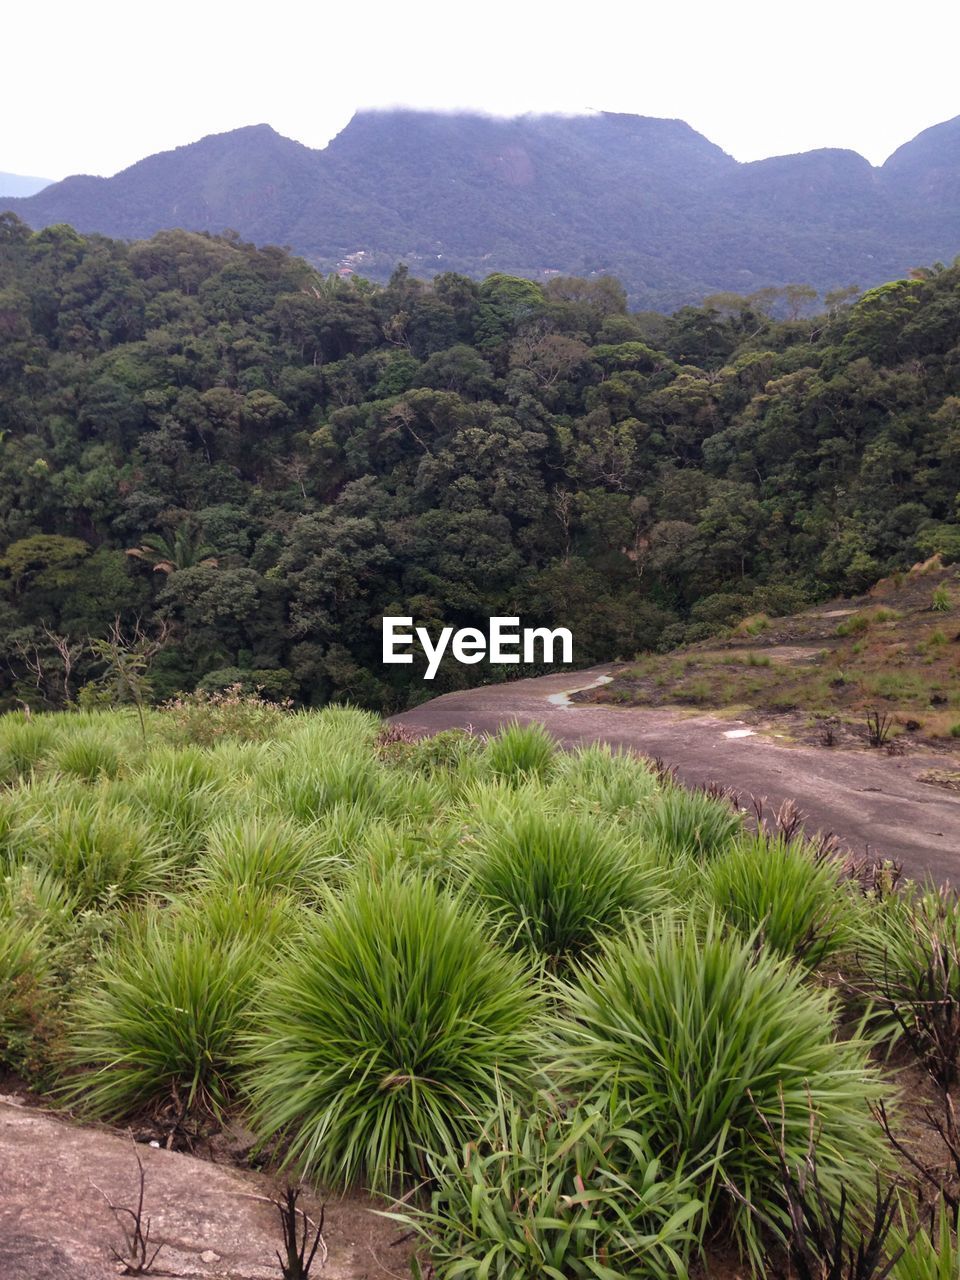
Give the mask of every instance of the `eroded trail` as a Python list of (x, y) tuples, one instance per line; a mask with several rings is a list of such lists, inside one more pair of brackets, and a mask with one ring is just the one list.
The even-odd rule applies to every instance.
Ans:
[(565, 695), (603, 679), (611, 668), (600, 666), (580, 673), (564, 673), (443, 695), (393, 719), (411, 729), (432, 732), (457, 727), (488, 733), (513, 720), (539, 721), (565, 746), (598, 741), (664, 759), (686, 783), (699, 784), (715, 781), (751, 796), (765, 796), (773, 806), (792, 797), (806, 814), (808, 829), (834, 833), (855, 854), (867, 852), (902, 860), (909, 875), (920, 878), (928, 874), (943, 882), (960, 883), (960, 794), (919, 780), (921, 774), (944, 767), (943, 757), (918, 754), (891, 757), (882, 752), (815, 747), (784, 746), (738, 722), (706, 715), (689, 716), (671, 708), (628, 708), (570, 703)]

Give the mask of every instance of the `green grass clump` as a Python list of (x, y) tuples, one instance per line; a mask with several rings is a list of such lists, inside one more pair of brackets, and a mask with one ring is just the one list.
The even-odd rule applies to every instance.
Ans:
[(214, 777), (221, 786), (246, 789), (264, 773), (273, 767), (283, 750), (279, 742), (245, 742), (232, 739), (222, 739), (206, 751), (206, 757)]
[(952, 600), (949, 590), (945, 584), (941, 583), (932, 593), (931, 606), (931, 610), (937, 612), (948, 612), (952, 606)]
[(558, 749), (555, 743), (540, 723), (522, 724), (515, 722), (506, 727), (488, 741), (486, 753), (486, 760), (493, 775), (515, 785), (535, 778), (544, 780), (550, 775)]
[(558, 762), (552, 788), (568, 798), (571, 805), (592, 812), (615, 817), (630, 817), (653, 803), (658, 791), (655, 777), (640, 759), (606, 745), (597, 744), (564, 754)]
[(528, 1090), (532, 1082), (540, 998), (514, 957), (495, 948), (481, 914), (428, 881), (397, 871), (377, 882), (359, 878), (341, 900), (331, 900), (315, 928), (286, 953), (266, 986), (259, 1013), (261, 1028), (249, 1042), (249, 1090), (255, 1126), (262, 1138), (283, 1137), (289, 1161), (327, 1183), (385, 1186), (397, 1175), (424, 1170), (426, 1153), (444, 1155), (459, 1149), (475, 1132), (478, 1118), (494, 1108), (498, 1088)]
[(874, 1163), (883, 1157), (880, 1129), (871, 1123), (869, 1102), (882, 1095), (880, 1080), (868, 1063), (868, 1046), (856, 1039), (837, 1042), (833, 1033), (837, 1007), (830, 993), (805, 984), (801, 972), (746, 940), (724, 933), (715, 919), (698, 929), (691, 921), (665, 919), (606, 947), (601, 960), (564, 988), (565, 1014), (558, 1022), (560, 1080), (575, 1093), (622, 1103), (631, 1124), (642, 1130), (667, 1167), (704, 1168), (697, 1185), (705, 1206), (704, 1227), (730, 1234), (758, 1266), (764, 1249), (755, 1217), (730, 1190), (731, 1186), (766, 1217), (782, 1222), (783, 1214), (771, 1133), (782, 1140), (788, 1165), (799, 1165), (807, 1152), (811, 1111), (818, 1134), (818, 1172), (825, 1194), (836, 1204), (842, 1186), (868, 1199), (873, 1189)]
[(111, 933), (112, 919), (93, 910), (80, 910), (78, 895), (70, 892), (61, 880), (28, 861), (14, 865), (0, 880), (0, 1061), (14, 1068), (33, 1088), (45, 1089), (54, 1084), (63, 1064), (59, 1052), (64, 1010), (72, 992), (82, 987), (92, 954)]
[(27, 792), (21, 787), (7, 789), (0, 787), (0, 875), (6, 869), (18, 864), (30, 856), (34, 850), (39, 818), (36, 807), (31, 803)]
[(120, 745), (104, 732), (95, 728), (85, 728), (68, 739), (53, 755), (53, 762), (60, 773), (94, 783), (99, 777), (116, 778), (123, 768), (123, 755)]
[(764, 613), (759, 613), (745, 618), (735, 627), (733, 634), (739, 637), (752, 637), (760, 634), (770, 627), (770, 618)]
[(20, 916), (11, 912), (0, 912), (0, 1066), (31, 1076), (42, 1068), (51, 1027), (53, 996), (50, 952), (40, 924), (26, 925)]
[(188, 867), (195, 861), (202, 847), (204, 832), (215, 806), (223, 803), (224, 782), (209, 754), (194, 746), (184, 748), (162, 747), (151, 750), (143, 768), (134, 778), (114, 784), (114, 794), (140, 811), (166, 845), (179, 867)]
[(470, 732), (460, 729), (449, 729), (419, 739), (410, 745), (409, 765), (428, 774), (458, 772), (470, 768), (470, 764), (482, 754), (483, 748), (479, 739)]
[(904, 1250), (891, 1271), (892, 1280), (956, 1280), (960, 1275), (960, 1213), (950, 1212), (942, 1196), (932, 1213), (932, 1221), (919, 1227), (915, 1232), (899, 1229), (892, 1233), (891, 1244), (894, 1248)]
[[(482, 1136), (457, 1153), (429, 1163), (434, 1180), (429, 1206), (399, 1217), (424, 1238), (436, 1280), (486, 1280), (540, 1280), (544, 1277), (563, 1277), (572, 1280), (617, 1280), (625, 1276), (642, 1276), (654, 1280), (673, 1280), (686, 1274), (686, 1257), (695, 1238), (691, 1225), (701, 1207), (684, 1178), (666, 1173), (648, 1148), (643, 1134), (613, 1123), (600, 1110), (574, 1108), (563, 1112), (547, 1097), (535, 1112), (503, 1104), (484, 1126)], [(423, 1275), (415, 1261), (414, 1275)]]
[(79, 907), (79, 897), (75, 891), (71, 892), (60, 878), (31, 862), (22, 862), (11, 867), (0, 879), (0, 917), (15, 917), (25, 924), (41, 926), (51, 937), (58, 938), (67, 933)]
[(382, 820), (367, 825), (356, 854), (357, 871), (377, 879), (393, 868), (412, 870), (423, 876), (432, 876), (450, 887), (457, 885), (462, 877), (458, 872), (459, 844), (463, 833), (459, 824), (446, 821), (427, 823), (401, 820), (393, 822)]
[(183, 904), (177, 904), (178, 928), (194, 927), (201, 934), (219, 944), (229, 945), (238, 940), (246, 941), (262, 951), (264, 958), (276, 955), (281, 946), (295, 939), (315, 918), (313, 909), (288, 893), (245, 885), (211, 885)]
[(553, 967), (560, 967), (595, 947), (596, 941), (638, 915), (648, 915), (665, 906), (667, 893), (660, 870), (623, 833), (585, 813), (544, 813), (535, 798), (519, 793), (515, 803), (505, 807), (478, 832), (477, 845), (463, 860), (468, 891), (487, 907), (494, 928), (508, 945), (522, 949)]
[(912, 700), (922, 704), (930, 701), (931, 689), (920, 673), (913, 671), (897, 671), (893, 672), (883, 672), (861, 679), (861, 686), (869, 694), (887, 699)]
[(743, 819), (723, 800), (715, 799), (699, 791), (689, 791), (680, 787), (668, 787), (657, 800), (644, 811), (638, 824), (640, 833), (668, 859), (692, 857), (700, 861), (707, 861), (727, 850), (743, 832)]
[(714, 690), (714, 684), (703, 676), (676, 686), (674, 692), (677, 701), (701, 704), (709, 701)]
[(212, 823), (206, 832), (205, 847), (197, 866), (197, 877), (201, 884), (216, 890), (243, 887), (263, 892), (284, 891), (293, 893), (305, 899), (316, 899), (330, 883), (341, 877), (346, 865), (345, 861), (327, 853), (310, 829), (274, 815), (245, 816), (228, 814)]
[(873, 621), (873, 615), (862, 612), (858, 612), (845, 619), (836, 626), (836, 635), (841, 638), (862, 634), (868, 631)]
[(896, 610), (881, 605), (872, 609), (859, 611), (852, 614), (839, 623), (836, 628), (836, 635), (841, 638), (862, 635), (869, 631), (874, 624), (880, 624), (899, 620), (901, 614)]
[(844, 946), (851, 936), (853, 906), (842, 885), (842, 870), (838, 863), (818, 858), (807, 842), (760, 835), (742, 842), (714, 861), (704, 871), (702, 894), (707, 903), (744, 936), (760, 935), (764, 944), (779, 955), (796, 960), (809, 969), (815, 969)]
[(73, 1079), (65, 1091), (74, 1103), (92, 1114), (118, 1119), (172, 1105), (177, 1113), (194, 1117), (222, 1117), (234, 1094), (242, 1036), (255, 990), (271, 952), (261, 932), (237, 920), (233, 929), (211, 927), (200, 914), (173, 915), (155, 910), (131, 920), (113, 947), (103, 953), (71, 1012), (68, 1052), (73, 1065), (87, 1069)]
[(767, 655), (762, 655), (752, 651), (747, 654), (746, 661), (747, 665), (751, 667), (760, 667), (767, 668), (772, 665), (772, 659)]
[(874, 1002), (874, 1016), (895, 1036), (903, 1035), (918, 1057), (946, 1089), (960, 1077), (960, 895), (948, 887), (930, 887), (923, 891), (914, 887), (876, 903), (859, 924), (856, 958), (860, 971), (860, 986)]
[(36, 862), (65, 884), (76, 897), (80, 908), (102, 907), (110, 903), (125, 902), (160, 891), (167, 884), (172, 868), (167, 847), (143, 818), (130, 806), (113, 802), (105, 793), (84, 791), (67, 800), (39, 821), (34, 838)]
[(343, 745), (338, 749), (331, 744), (317, 759), (303, 759), (296, 756), (278, 762), (271, 776), (267, 776), (267, 802), (280, 813), (304, 824), (314, 822), (337, 805), (358, 806), (370, 817), (376, 817), (384, 811), (386, 779), (373, 756)]
[(56, 739), (55, 729), (48, 721), (37, 717), (26, 719), (16, 713), (0, 718), (0, 783), (13, 783), (29, 776), (45, 759), (51, 750)]
[(321, 768), (328, 756), (348, 751), (355, 759), (372, 757), (375, 740), (381, 726), (379, 718), (372, 713), (348, 706), (329, 706), (318, 712), (298, 712), (286, 720), (283, 741), (283, 754), (289, 763), (299, 762), (311, 768)]

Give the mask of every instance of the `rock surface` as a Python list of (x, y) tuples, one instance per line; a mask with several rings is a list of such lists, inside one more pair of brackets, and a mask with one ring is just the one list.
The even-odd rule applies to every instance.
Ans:
[[(228, 1278), (232, 1280), (278, 1280), (281, 1274), (275, 1251), (282, 1240), (277, 1215), (269, 1199), (275, 1188), (264, 1176), (141, 1144), (113, 1132), (79, 1126), (0, 1096), (0, 1277), (4, 1280), (106, 1280), (124, 1272), (110, 1251), (123, 1249), (123, 1233), (107, 1202), (135, 1209), (139, 1190), (138, 1155), (145, 1171), (144, 1219), (151, 1218), (150, 1247), (163, 1246), (149, 1275)], [(373, 1203), (359, 1196), (327, 1200), (324, 1239), (329, 1255), (322, 1270), (315, 1261), (312, 1275), (318, 1280), (379, 1280), (408, 1275), (408, 1245), (395, 1243), (403, 1229), (373, 1213)], [(302, 1201), (311, 1217), (319, 1211), (318, 1201)]]
[(944, 764), (943, 757), (921, 754), (892, 758), (877, 752), (786, 746), (761, 731), (734, 739), (726, 735), (741, 722), (704, 714), (692, 715), (671, 707), (627, 707), (572, 703), (569, 694), (598, 684), (614, 667), (605, 665), (578, 672), (567, 672), (445, 694), (391, 719), (416, 733), (431, 733), (457, 727), (490, 734), (511, 721), (540, 722), (565, 748), (598, 741), (661, 759), (675, 768), (681, 781), (694, 786), (717, 782), (749, 796), (764, 796), (774, 810), (786, 799), (795, 800), (806, 817), (808, 831), (832, 832), (851, 853), (900, 859), (907, 874), (920, 880), (929, 875), (942, 883), (960, 884), (960, 808), (955, 793), (924, 780)]

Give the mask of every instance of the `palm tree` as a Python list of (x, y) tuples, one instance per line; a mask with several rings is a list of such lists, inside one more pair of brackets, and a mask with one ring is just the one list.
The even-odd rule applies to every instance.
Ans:
[(167, 575), (190, 567), (218, 567), (218, 560), (215, 548), (202, 542), (200, 531), (184, 522), (170, 533), (143, 536), (138, 547), (127, 549), (126, 554), (152, 565), (153, 570)]

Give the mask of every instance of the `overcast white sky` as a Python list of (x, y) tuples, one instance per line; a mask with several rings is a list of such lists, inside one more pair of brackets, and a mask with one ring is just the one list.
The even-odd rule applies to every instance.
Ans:
[(265, 122), (309, 146), (323, 147), (358, 107), (398, 103), (427, 108), (477, 108), (506, 115), (525, 111), (603, 109), (683, 119), (741, 161), (827, 146), (854, 148), (876, 164), (925, 127), (960, 114), (960, 83), (950, 68), (960, 42), (960, 6), (952, 0), (912, 0), (910, 4), (855, 0), (673, 0), (570, 4), (563, 0), (404, 0), (306, 5), (270, 0), (255, 4), (170, 0), (164, 3), (48, 0), (42, 7), (19, 3), (4, 6), (0, 67), (0, 170), (56, 178), (79, 172), (109, 175), (147, 155), (245, 124)]

